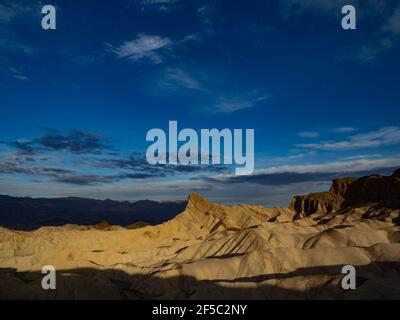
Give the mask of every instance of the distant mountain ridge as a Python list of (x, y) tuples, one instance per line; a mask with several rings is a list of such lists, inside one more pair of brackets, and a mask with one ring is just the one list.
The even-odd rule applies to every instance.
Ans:
[(14, 197), (6, 195), (0, 195), (0, 225), (6, 227), (24, 230), (32, 230), (44, 226), (59, 226), (67, 224), (72, 224), (93, 225), (105, 220), (111, 224), (125, 226), (140, 221), (144, 221), (150, 224), (159, 224), (172, 218), (185, 209), (187, 201), (172, 201), (160, 202), (148, 200), (142, 200), (134, 202), (122, 201), (116, 201), (108, 199), (102, 200), (75, 197), (57, 198), (46, 198)]

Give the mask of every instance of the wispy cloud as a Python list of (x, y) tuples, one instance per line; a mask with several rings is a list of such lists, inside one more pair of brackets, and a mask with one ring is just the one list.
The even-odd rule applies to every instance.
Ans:
[(161, 78), (160, 82), (160, 86), (166, 89), (174, 90), (176, 89), (183, 88), (193, 90), (204, 90), (204, 88), (200, 81), (186, 71), (180, 68), (166, 68)]
[(206, 178), (206, 181), (225, 184), (236, 183), (240, 183), (279, 186), (310, 182), (328, 182), (335, 178), (349, 176), (353, 176), (357, 177), (377, 173), (390, 174), (399, 167), (400, 160), (400, 156), (395, 156), (391, 158), (381, 159), (362, 158), (351, 160), (312, 164), (298, 165), (286, 165), (257, 170), (254, 174), (246, 176), (225, 175), (217, 178)]
[(71, 61), (73, 63), (80, 66), (88, 66), (93, 64), (103, 58), (103, 57), (101, 54), (100, 56), (93, 54), (76, 54), (74, 55), (68, 55), (68, 57)]
[(140, 153), (134, 153), (128, 156), (116, 158), (109, 158), (95, 161), (91, 164), (95, 167), (100, 168), (106, 168), (116, 170), (128, 170), (132, 173), (133, 171), (138, 172), (145, 172), (151, 174), (156, 177), (157, 176), (164, 176), (185, 173), (185, 174), (189, 173), (206, 172), (219, 173), (228, 171), (227, 167), (223, 165), (210, 165), (206, 166), (194, 165), (152, 165), (148, 163), (144, 154)]
[(46, 133), (40, 137), (29, 139), (19, 139), (12, 142), (2, 144), (2, 160), (0, 164), (0, 174), (33, 176), (40, 183), (44, 177), (46, 184), (50, 178), (52, 182), (73, 185), (96, 185), (116, 183), (125, 180), (139, 180), (159, 178), (191, 176), (198, 173), (209, 174), (231, 172), (229, 168), (223, 165), (210, 165), (206, 166), (192, 165), (150, 165), (147, 161), (144, 153), (137, 152), (129, 155), (124, 155), (112, 146), (108, 144), (106, 140), (94, 133), (78, 130), (65, 134), (47, 128)]
[[(11, 79), (22, 81), (26, 81), (30, 80), (29, 77), (19, 70), (15, 68), (14, 54), (18, 55), (23, 54), (28, 55), (32, 55), (35, 51), (30, 44), (27, 44), (28, 39), (21, 39), (16, 27), (19, 24), (26, 27), (36, 19), (40, 19), (40, 9), (39, 2), (35, 1), (20, 1), (4, 0), (0, 2), (0, 75), (9, 81)], [(4, 88), (8, 88), (8, 85), (0, 85)]]
[(197, 10), (197, 15), (203, 27), (205, 33), (209, 35), (213, 34), (214, 32), (213, 28), (214, 24), (215, 16), (215, 6), (211, 4), (205, 4), (200, 6)]
[[(241, 88), (240, 92), (231, 90), (218, 90), (224, 83), (225, 87), (229, 80), (221, 75), (216, 75), (211, 71), (202, 69), (198, 69), (185, 65), (180, 66), (166, 67), (161, 72), (157, 71), (149, 76), (146, 92), (153, 94), (174, 94), (178, 97), (183, 96), (187, 99), (193, 98), (193, 110), (204, 112), (211, 114), (222, 113), (226, 114), (235, 112), (240, 110), (253, 108), (269, 99), (272, 96), (263, 89), (257, 87), (245, 86), (248, 88)], [(195, 94), (189, 95), (187, 91), (196, 91)]]
[[(376, 1), (376, 4), (380, 4), (379, 10), (370, 10), (371, 18), (380, 18), (384, 17), (382, 26), (377, 31), (371, 35), (370, 40), (360, 45), (356, 45), (346, 49), (339, 59), (340, 60), (354, 60), (362, 63), (366, 63), (375, 60), (378, 56), (391, 49), (399, 45), (400, 37), (399, 39), (400, 29), (400, 6), (395, 7), (389, 6), (387, 1)], [(371, 6), (374, 1), (369, 1), (366, 6)]]
[(213, 9), (210, 5), (206, 4), (201, 6), (197, 9), (197, 14), (203, 24), (208, 25), (212, 24), (212, 21), (210, 16), (212, 15)]
[(33, 10), (34, 5), (34, 1), (33, 3), (25, 3), (24, 5), (17, 3), (14, 1), (9, 1), (5, 0), (4, 3), (0, 3), (0, 22), (8, 22), (17, 17), (22, 16), (26, 14), (31, 14)]
[(400, 33), (400, 5), (395, 11), (391, 17), (389, 18), (387, 22), (383, 28), (384, 31), (388, 31), (396, 35)]
[(343, 160), (350, 160), (367, 159), (382, 158), (384, 157), (380, 154), (363, 154), (359, 155), (350, 156), (343, 158)]
[(185, 2), (181, 0), (136, 0), (136, 4), (139, 9), (143, 11), (157, 11), (166, 12), (168, 13), (176, 10), (180, 8), (180, 5)]
[(10, 69), (9, 67), (9, 72), (12, 78), (18, 80), (25, 81), (29, 81), (30, 79), (29, 77), (21, 73), (20, 71), (13, 67), (11, 67)]
[(227, 168), (220, 165), (206, 166), (202, 167), (198, 166), (168, 165), (151, 165), (147, 163), (138, 163), (137, 159), (133, 160), (120, 159), (115, 161), (114, 163), (109, 162), (110, 168), (121, 169), (125, 170), (115, 174), (82, 174), (76, 173), (68, 175), (62, 174), (54, 176), (54, 181), (57, 182), (78, 185), (97, 185), (118, 182), (124, 180), (141, 180), (170, 177), (183, 174), (186, 175), (193, 173), (219, 173), (226, 172)]
[(240, 95), (229, 96), (225, 95), (219, 97), (214, 112), (221, 113), (231, 113), (239, 110), (251, 108), (259, 103), (264, 101), (270, 98), (270, 95), (256, 90), (251, 91)]
[(64, 175), (59, 175), (55, 177), (54, 181), (60, 183), (75, 185), (84, 185), (88, 186), (91, 185), (95, 185), (108, 184), (118, 182), (125, 179), (142, 179), (151, 178), (155, 176), (149, 173), (141, 172), (143, 173), (125, 173), (105, 175), (93, 174), (86, 174)]
[(56, 177), (61, 174), (69, 174), (73, 173), (73, 170), (67, 168), (52, 166), (24, 166), (22, 162), (15, 159), (14, 160), (8, 159), (0, 162), (0, 174), (22, 174), (38, 176)]
[(73, 153), (96, 153), (103, 149), (107, 147), (104, 141), (101, 136), (97, 134), (92, 132), (82, 131), (77, 130), (67, 134), (62, 134), (53, 132), (49, 132), (45, 134), (41, 137), (35, 140), (34, 142), (45, 148), (58, 151), (62, 150), (65, 151), (69, 151)]
[(281, 17), (286, 20), (295, 16), (299, 16), (311, 13), (323, 14), (328, 18), (340, 19), (342, 6), (350, 4), (356, 7), (357, 13), (357, 22), (366, 25), (367, 20), (374, 20), (374, 23), (380, 22), (381, 26), (374, 32), (370, 36), (368, 41), (356, 43), (353, 46), (342, 49), (336, 61), (349, 60), (365, 63), (375, 60), (378, 56), (399, 44), (400, 24), (400, 6), (397, 6), (395, 2), (384, 0), (377, 1), (373, 0), (354, 0), (350, 3), (346, 0), (339, 0), (335, 1), (327, 0), (282, 0), (279, 3)]
[(201, 40), (199, 36), (195, 34), (189, 34), (177, 40), (173, 40), (167, 37), (156, 35), (141, 33), (139, 33), (134, 40), (126, 41), (119, 45), (114, 45), (109, 43), (105, 43), (105, 51), (114, 54), (117, 58), (126, 60), (132, 62), (139, 62), (144, 60), (154, 64), (159, 64), (165, 62), (169, 58), (174, 56), (175, 51), (188, 43), (188, 42)]
[(323, 13), (328, 16), (341, 16), (341, 8), (345, 5), (351, 4), (358, 9), (357, 16), (362, 18), (366, 16), (379, 15), (389, 8), (388, 1), (384, 0), (377, 1), (375, 0), (353, 0), (350, 2), (347, 0), (334, 0), (336, 1), (328, 0), (282, 0), (279, 2), (280, 8), (280, 12), (283, 17), (288, 18), (295, 15), (302, 15), (311, 12), (316, 12), (319, 14)]
[(315, 138), (319, 136), (319, 133), (315, 131), (301, 131), (303, 132), (299, 132), (296, 134), (300, 137), (305, 138)]
[(329, 130), (332, 132), (343, 133), (347, 133), (357, 131), (358, 129), (359, 128), (351, 127), (337, 127)]
[(340, 2), (345, 2), (342, 0), (337, 1), (323, 0), (283, 0), (279, 2), (280, 6), (280, 12), (282, 16), (286, 19), (294, 15), (301, 15), (309, 11), (319, 10), (317, 12), (332, 13), (340, 6)]
[(142, 59), (146, 59), (155, 64), (158, 64), (163, 62), (165, 58), (163, 53), (163, 49), (170, 47), (174, 42), (168, 38), (155, 35), (144, 34), (142, 33), (137, 36), (134, 40), (124, 42), (122, 45), (116, 46), (106, 43), (106, 50), (116, 55), (116, 57), (129, 60), (129, 61), (136, 62)]
[(379, 55), (386, 51), (390, 49), (394, 46), (394, 39), (389, 36), (379, 36), (374, 39), (370, 40), (370, 41), (359, 46), (356, 46), (346, 49), (339, 59), (339, 60), (355, 60), (362, 63), (366, 63), (376, 59)]
[(378, 168), (387, 168), (398, 167), (400, 163), (400, 157), (399, 155), (387, 158), (374, 159), (368, 158), (350, 160), (342, 161), (335, 161), (323, 163), (310, 164), (288, 165), (276, 166), (264, 169), (257, 170), (256, 173), (261, 174), (283, 173), (288, 172), (299, 173), (328, 172), (332, 173), (333, 172), (346, 173), (350, 172), (372, 170)]
[(7, 7), (3, 4), (0, 4), (0, 21), (7, 21), (11, 19), (14, 15), (14, 12), (10, 9), (12, 8)]
[(400, 127), (385, 127), (378, 130), (367, 133), (354, 135), (350, 137), (346, 140), (340, 141), (332, 141), (309, 144), (297, 144), (296, 147), (324, 150), (341, 150), (361, 148), (367, 148), (384, 146), (393, 145), (400, 143)]
[(16, 40), (13, 36), (7, 35), (7, 36), (1, 39), (0, 40), (0, 49), (1, 51), (22, 53), (24, 54), (31, 55), (36, 51), (30, 46), (22, 43)]
[(51, 130), (36, 138), (30, 139), (18, 139), (8, 144), (24, 154), (33, 154), (48, 151), (65, 151), (76, 154), (97, 154), (104, 150), (109, 148), (106, 141), (98, 134), (91, 132), (76, 130), (66, 134), (60, 133), (57, 131)]

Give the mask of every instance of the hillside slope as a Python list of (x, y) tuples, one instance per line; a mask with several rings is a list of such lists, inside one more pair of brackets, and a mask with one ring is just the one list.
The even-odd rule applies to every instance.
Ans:
[[(171, 220), (159, 225), (128, 229), (117, 226), (104, 225), (88, 227), (69, 225), (61, 227), (44, 227), (31, 232), (15, 231), (0, 227), (0, 298), (59, 299), (100, 299), (104, 298), (127, 299), (237, 299), (350, 299), (357, 298), (368, 299), (379, 298), (400, 299), (400, 209), (395, 198), (400, 179), (397, 171), (392, 177), (372, 177), (334, 181), (330, 192), (294, 198), (290, 207), (269, 209), (259, 206), (239, 205), (230, 207), (210, 202), (196, 194), (190, 194), (186, 209)], [(356, 265), (358, 290), (344, 291), (340, 286), (342, 265)], [(57, 291), (41, 290), (41, 267), (50, 264), (57, 268)], [(389, 184), (391, 195), (378, 191)]]

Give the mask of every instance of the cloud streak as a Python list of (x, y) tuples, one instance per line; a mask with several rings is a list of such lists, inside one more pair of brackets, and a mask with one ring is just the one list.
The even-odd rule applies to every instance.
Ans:
[(352, 127), (336, 127), (338, 128), (334, 128), (330, 130), (331, 132), (342, 133), (347, 133), (356, 131), (359, 129)]
[(180, 6), (179, 5), (183, 2), (180, 0), (136, 0), (136, 4), (139, 9), (143, 11), (157, 11), (169, 13), (170, 12), (177, 10)]
[(260, 105), (272, 97), (261, 88), (249, 85), (247, 88), (241, 88), (240, 92), (231, 90), (218, 90), (217, 88), (225, 87), (230, 80), (217, 75), (212, 71), (208, 70), (179, 66), (165, 68), (160, 72), (153, 73), (149, 78), (148, 83), (149, 89), (145, 90), (153, 95), (155, 92), (162, 95), (166, 94), (168, 95), (172, 94), (187, 99), (193, 98), (194, 109), (213, 114), (219, 113), (222, 114), (229, 114), (240, 110), (249, 109)]
[(143, 59), (147, 59), (154, 64), (162, 63), (165, 59), (164, 55), (163, 50), (173, 45), (173, 41), (168, 38), (155, 35), (140, 33), (134, 40), (126, 41), (122, 44), (118, 46), (115, 46), (108, 43), (105, 43), (106, 51), (113, 53), (116, 57), (128, 60), (132, 62), (137, 62)]
[(27, 154), (33, 154), (48, 151), (64, 151), (76, 154), (97, 154), (110, 147), (102, 138), (100, 135), (92, 132), (76, 130), (66, 134), (63, 134), (53, 130), (48, 130), (45, 134), (40, 137), (31, 139), (18, 139), (8, 144), (17, 149), (22, 153)]
[(305, 138), (315, 138), (319, 136), (319, 133), (314, 131), (301, 131), (303, 132), (299, 132), (296, 134), (300, 137)]
[(74, 172), (73, 170), (65, 168), (52, 166), (23, 166), (14, 161), (6, 160), (0, 162), (0, 174), (22, 174), (38, 176), (56, 177), (61, 174), (70, 174)]
[(260, 92), (257, 89), (252, 91), (248, 92), (243, 95), (237, 96), (223, 96), (219, 97), (214, 111), (218, 113), (231, 113), (239, 110), (251, 108), (264, 101), (270, 98), (271, 95)]
[(268, 185), (279, 186), (297, 183), (314, 182), (326, 182), (336, 178), (348, 176), (353, 176), (357, 177), (376, 173), (387, 174), (391, 174), (394, 169), (398, 168), (400, 163), (400, 156), (384, 159), (358, 159), (325, 163), (305, 165), (286, 165), (268, 168), (259, 170), (254, 174), (246, 176), (223, 176), (219, 178), (207, 178), (204, 180), (219, 183), (250, 183), (262, 185)]
[[(0, 163), (0, 174), (15, 175), (27, 175), (37, 177), (51, 178), (54, 182), (73, 185), (91, 185), (110, 184), (126, 180), (139, 180), (179, 176), (179, 179), (198, 173), (207, 174), (231, 172), (229, 168), (223, 165), (210, 165), (206, 166), (188, 165), (152, 165), (147, 162), (145, 154), (137, 152), (127, 156), (123, 156), (114, 149), (109, 149), (97, 135), (90, 133), (82, 134), (82, 131), (75, 131), (67, 135), (63, 135), (48, 129), (47, 133), (41, 137), (30, 140), (19, 140), (4, 145), (17, 150), (17, 152), (5, 152)], [(52, 165), (54, 161), (61, 163), (63, 167)], [(47, 156), (49, 151), (54, 153), (52, 158)], [(65, 157), (65, 151), (69, 151), (70, 157)]]
[(200, 40), (196, 35), (190, 34), (185, 36), (181, 39), (176, 41), (169, 38), (157, 35), (143, 33), (139, 33), (135, 39), (127, 41), (119, 45), (115, 45), (108, 43), (104, 43), (105, 51), (114, 55), (118, 58), (134, 63), (145, 61), (155, 65), (163, 63), (173, 55), (174, 51), (182, 46), (187, 42)]
[(322, 150), (347, 150), (361, 148), (369, 148), (394, 145), (400, 143), (400, 127), (385, 127), (375, 131), (367, 133), (354, 135), (349, 138), (349, 139), (341, 141), (332, 141), (309, 144), (296, 144), (297, 147)]
[(170, 90), (174, 91), (182, 88), (190, 90), (194, 90), (199, 91), (205, 90), (203, 86), (200, 81), (183, 69), (174, 67), (175, 68), (166, 68), (166, 69), (163, 73), (162, 78), (159, 83), (161, 88)]
[(17, 17), (23, 16), (28, 14), (32, 15), (33, 13), (34, 8), (39, 8), (38, 3), (34, 3), (34, 5), (31, 4), (33, 3), (25, 3), (25, 5), (19, 4), (14, 1), (7, 1), (7, 0), (0, 4), (0, 22), (9, 22), (13, 19)]

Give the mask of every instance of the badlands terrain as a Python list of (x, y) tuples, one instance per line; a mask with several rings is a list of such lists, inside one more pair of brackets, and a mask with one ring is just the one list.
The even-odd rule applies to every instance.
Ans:
[[(333, 180), (330, 191), (294, 197), (289, 207), (268, 209), (260, 206), (238, 205), (231, 207), (210, 202), (196, 194), (190, 194), (185, 210), (167, 222), (152, 226), (141, 223), (127, 227), (111, 225), (106, 222), (92, 226), (67, 225), (55, 227), (42, 227), (34, 231), (22, 231), (0, 227), (0, 299), (258, 299), (400, 299), (400, 169), (391, 176), (370, 176), (358, 179), (346, 178)], [(43, 265), (53, 265), (57, 271), (57, 289), (46, 291), (41, 288), (41, 270)], [(349, 264), (355, 266), (357, 273), (357, 290), (343, 290), (340, 284), (342, 279), (341, 268)]]

